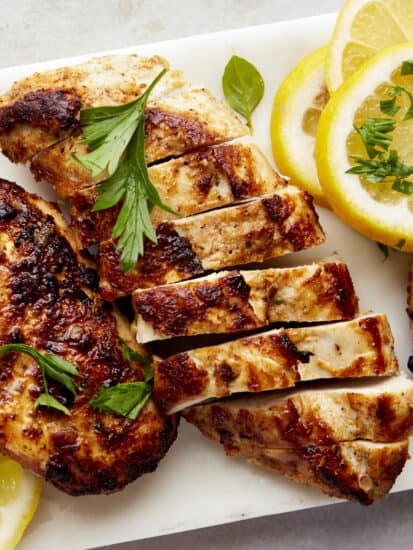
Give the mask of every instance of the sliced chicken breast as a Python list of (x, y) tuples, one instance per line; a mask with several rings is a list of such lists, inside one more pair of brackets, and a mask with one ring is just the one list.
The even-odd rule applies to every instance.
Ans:
[(256, 262), (312, 247), (322, 243), (325, 237), (314, 209), (311, 196), (291, 185), (279, 189), (276, 193), (240, 204), (160, 224), (156, 229), (158, 241), (156, 245), (148, 241), (145, 245), (144, 257), (139, 260), (135, 268), (126, 275), (122, 271), (115, 243), (111, 240), (101, 243), (99, 253), (100, 287), (104, 298), (111, 301), (120, 296), (126, 295), (139, 288), (149, 288), (162, 284), (188, 279), (209, 270), (216, 270), (231, 266)]
[(198, 428), (206, 436), (223, 444), (225, 448), (231, 452), (238, 452), (244, 443), (270, 448), (308, 447), (310, 445), (327, 445), (360, 439), (379, 442), (392, 442), (407, 438), (413, 431), (413, 382), (403, 375), (393, 377), (319, 383), (307, 385), (297, 389), (277, 391), (256, 396), (247, 396), (234, 399), (228, 399), (192, 407), (183, 413), (184, 417)]
[[(381, 314), (369, 314), (347, 322), (314, 326), (273, 330), (218, 345), (195, 349), (177, 354), (155, 363), (155, 398), (159, 406), (169, 414), (208, 399), (224, 397), (238, 392), (259, 392), (289, 387), (303, 381), (331, 378), (354, 378), (370, 376), (387, 376), (399, 373), (398, 363), (394, 351), (394, 341), (386, 316)], [(231, 402), (225, 402), (224, 407), (232, 407)], [(255, 401), (251, 401), (251, 407), (255, 407)]]
[[(129, 102), (141, 95), (162, 69), (168, 68), (168, 61), (158, 56), (147, 58), (136, 55), (115, 55), (95, 58), (81, 64), (69, 67), (62, 67), (41, 73), (35, 73), (16, 82), (8, 92), (0, 97), (0, 149), (12, 162), (26, 162), (38, 152), (50, 146), (72, 133), (78, 126), (78, 116), (80, 109), (100, 106), (124, 104)], [(181, 72), (173, 70), (168, 72), (161, 80), (154, 90), (151, 98), (166, 94), (187, 84)]]
[(300, 267), (243, 271), (224, 271), (190, 281), (160, 286), (154, 288), (135, 291), (132, 297), (133, 305), (136, 312), (135, 327), (138, 342), (142, 343), (171, 337), (203, 334), (239, 332), (267, 326), (269, 323), (296, 322), (300, 323), (345, 320), (353, 318), (358, 311), (358, 300), (346, 265), (339, 261), (317, 263)]
[(278, 472), (293, 481), (319, 489), (330, 496), (358, 502), (364, 505), (370, 504), (385, 496), (389, 492), (409, 457), (407, 440), (391, 443), (377, 443), (366, 441), (357, 441), (343, 442), (328, 446), (313, 445), (297, 449), (268, 449), (260, 447), (255, 448), (246, 443), (241, 452), (242, 456), (252, 463)]
[[(261, 151), (254, 145), (244, 145), (240, 143), (234, 143), (204, 148), (160, 164), (153, 165), (149, 169), (150, 178), (165, 203), (181, 216), (186, 216), (224, 206), (235, 202), (273, 192), (278, 188), (286, 185), (284, 179), (275, 172)], [(60, 196), (71, 196), (71, 220), (80, 248), (87, 248), (110, 238), (119, 210), (119, 206), (101, 212), (91, 212), (97, 197), (96, 185), (82, 187), (82, 177), (71, 182), (71, 173), (67, 172), (63, 175), (57, 173), (54, 185)], [(154, 225), (174, 217), (170, 214), (156, 207), (150, 212)]]
[(50, 395), (69, 408), (71, 417), (53, 408), (40, 407), (34, 412), (35, 401), (44, 390), (40, 366), (27, 355), (12, 353), (1, 357), (0, 398), (0, 452), (10, 456), (46, 479), (65, 492), (75, 495), (112, 492), (118, 490), (144, 473), (153, 471), (176, 437), (177, 418), (163, 416), (150, 399), (136, 421), (92, 409), (88, 403), (102, 385), (141, 381), (145, 378), (142, 365), (125, 360), (120, 336), (125, 337), (125, 320), (119, 327), (109, 305), (104, 303), (97, 292), (97, 275), (74, 251), (66, 222), (57, 207), (25, 191), (15, 184), (0, 180), (0, 344), (25, 343), (40, 352), (52, 353), (72, 363), (83, 376), (76, 381), (82, 386), (75, 399), (61, 384), (48, 379)]

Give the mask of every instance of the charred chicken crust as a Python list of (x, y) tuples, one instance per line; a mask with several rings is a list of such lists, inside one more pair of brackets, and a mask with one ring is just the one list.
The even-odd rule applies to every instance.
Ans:
[(144, 374), (141, 364), (124, 360), (115, 317), (110, 306), (102, 301), (97, 292), (97, 277), (95, 271), (79, 260), (72, 247), (64, 218), (56, 207), (25, 191), (16, 184), (0, 180), (0, 344), (25, 343), (41, 351), (56, 354), (73, 363), (83, 375), (78, 381), (82, 389), (73, 401), (58, 383), (50, 382), (49, 392), (71, 410), (70, 418), (53, 409), (41, 407), (34, 413), (33, 404), (43, 389), (38, 364), (25, 355), (15, 353), (2, 357), (0, 375), (0, 450), (47, 479), (60, 489), (73, 495), (114, 492), (144, 473), (153, 471), (176, 437), (177, 418), (162, 416), (150, 400), (136, 421), (90, 409), (88, 401), (101, 385), (143, 380)]

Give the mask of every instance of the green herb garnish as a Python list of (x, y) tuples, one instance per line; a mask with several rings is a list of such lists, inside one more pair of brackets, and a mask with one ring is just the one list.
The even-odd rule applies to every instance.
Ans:
[(105, 210), (114, 206), (122, 200), (123, 203), (112, 232), (112, 238), (118, 239), (116, 247), (121, 253), (121, 263), (123, 271), (127, 274), (135, 265), (144, 252), (144, 236), (156, 244), (157, 238), (150, 217), (151, 210), (155, 205), (164, 210), (176, 215), (174, 211), (164, 204), (149, 177), (144, 150), (145, 133), (144, 128), (146, 103), (152, 90), (165, 73), (165, 68), (149, 86), (142, 96), (126, 105), (83, 109), (80, 114), (80, 121), (84, 137), (82, 142), (93, 150), (79, 158), (73, 157), (91, 172), (93, 179), (105, 173), (109, 178), (97, 187), (100, 194), (94, 206), (93, 211)]
[(11, 352), (17, 352), (26, 354), (33, 358), (39, 365), (41, 372), (44, 392), (37, 398), (34, 404), (34, 411), (40, 406), (45, 406), (50, 408), (54, 408), (69, 416), (71, 415), (69, 409), (48, 393), (48, 387), (47, 378), (50, 378), (60, 383), (75, 397), (79, 388), (78, 384), (73, 380), (73, 376), (82, 377), (81, 373), (69, 362), (55, 355), (44, 353), (40, 353), (30, 346), (25, 344), (7, 344), (0, 347), (0, 357)]
[(402, 63), (401, 72), (401, 74), (402, 76), (409, 75), (413, 74), (413, 60), (407, 60)]
[(136, 361), (142, 364), (144, 368), (145, 374), (145, 382), (150, 382), (153, 378), (153, 372), (149, 358), (142, 355), (138, 352), (129, 347), (124, 340), (121, 340), (123, 349), (123, 354), (126, 360), (131, 361)]
[(389, 90), (389, 95), (392, 99), (380, 101), (380, 108), (383, 113), (393, 116), (400, 110), (400, 107), (396, 105), (396, 100), (404, 93), (409, 100), (409, 107), (403, 119), (404, 120), (409, 120), (413, 118), (413, 96), (405, 87), (401, 86), (394, 86)]
[(149, 359), (131, 348), (122, 340), (123, 355), (127, 361), (136, 361), (143, 364), (145, 372), (145, 381), (122, 383), (109, 387), (104, 385), (100, 387), (96, 395), (89, 401), (89, 405), (93, 408), (105, 412), (114, 413), (133, 420), (137, 418), (151, 395), (152, 387), (150, 383), (153, 378), (153, 373)]
[(403, 238), (396, 244), (396, 248), (400, 250), (404, 247), (406, 243), (406, 239)]
[(383, 255), (385, 260), (389, 257), (389, 250), (388, 246), (378, 242), (376, 242), (376, 244)]
[(262, 76), (254, 66), (244, 58), (233, 55), (225, 68), (222, 80), (223, 91), (226, 100), (231, 107), (237, 112), (246, 118), (249, 129), (253, 131), (251, 116), (253, 112), (262, 99), (264, 92), (264, 82)]
[(396, 150), (391, 150), (387, 153), (379, 153), (377, 159), (363, 159), (359, 157), (353, 157), (353, 161), (357, 164), (345, 172), (347, 173), (360, 175), (364, 177), (366, 181), (377, 184), (387, 180), (392, 181), (392, 189), (400, 192), (409, 195), (413, 192), (413, 184), (404, 179), (413, 174), (413, 166), (406, 165), (400, 158)]
[(145, 382), (131, 382), (118, 384), (110, 387), (101, 386), (94, 398), (89, 401), (89, 405), (93, 408), (103, 412), (114, 413), (133, 420), (137, 418), (151, 395), (151, 386)]
[(384, 150), (387, 150), (393, 138), (387, 134), (395, 129), (395, 122), (391, 119), (367, 118), (360, 127), (353, 126), (360, 136), (366, 149), (368, 155), (370, 159), (374, 158), (381, 152), (376, 148), (379, 147)]

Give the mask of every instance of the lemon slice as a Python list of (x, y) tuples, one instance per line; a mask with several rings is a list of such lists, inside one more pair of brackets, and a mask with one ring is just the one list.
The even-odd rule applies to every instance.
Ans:
[[(391, 141), (385, 154), (388, 158), (392, 150), (396, 151), (401, 161), (413, 170), (413, 119), (404, 120), (410, 104), (409, 93), (413, 94), (413, 74), (401, 75), (401, 67), (409, 65), (411, 69), (403, 72), (413, 72), (413, 43), (406, 43), (388, 48), (367, 62), (351, 77), (347, 80), (331, 98), (320, 118), (316, 146), (316, 157), (319, 179), (332, 208), (346, 223), (370, 238), (382, 243), (413, 253), (413, 195), (393, 189), (395, 178), (387, 178), (381, 182), (369, 182), (366, 175), (362, 176), (345, 172), (358, 164), (354, 157), (370, 161), (361, 137), (353, 128), (353, 124), (360, 128), (368, 119), (395, 120), (395, 130), (387, 134)], [(383, 113), (380, 102), (391, 100), (396, 85), (406, 90), (395, 97), (393, 106), (398, 110), (397, 114)], [(405, 186), (411, 186), (410, 193), (413, 189), (413, 175), (402, 177)], [(376, 156), (375, 161), (381, 160)]]
[(280, 171), (291, 179), (293, 183), (312, 194), (318, 203), (326, 206), (327, 204), (318, 180), (314, 155), (315, 139), (319, 119), (322, 111), (329, 98), (325, 83), (324, 68), (327, 48), (325, 47), (316, 51), (301, 61), (285, 79), (278, 90), (274, 100), (271, 122), (271, 135), (274, 160)]
[(386, 47), (400, 43), (413, 40), (413, 9), (412, 0), (347, 0), (339, 13), (332, 39), (329, 46), (326, 63), (326, 79), (329, 91), (332, 93), (367, 60)]
[(18, 463), (10, 459), (0, 455), (0, 546), (1, 550), (11, 550), (15, 548), (32, 518), (37, 507), (42, 486), (42, 480), (21, 467)]

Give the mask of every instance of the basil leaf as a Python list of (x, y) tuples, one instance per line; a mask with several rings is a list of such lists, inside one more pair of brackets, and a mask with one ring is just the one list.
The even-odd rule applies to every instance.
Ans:
[(119, 384), (109, 387), (101, 386), (95, 396), (89, 401), (89, 405), (95, 409), (103, 412), (114, 413), (133, 420), (136, 420), (149, 398), (151, 393), (151, 389), (150, 385), (144, 382), (132, 382)]
[(62, 412), (67, 416), (71, 416), (69, 409), (48, 393), (42, 393), (36, 400), (34, 404), (34, 411), (36, 411), (39, 406), (43, 406), (56, 409)]
[(225, 68), (222, 80), (223, 91), (226, 100), (231, 107), (237, 112), (246, 118), (248, 126), (252, 132), (253, 130), (251, 116), (253, 112), (262, 99), (264, 92), (264, 82), (262, 76), (254, 66), (244, 58), (233, 55)]

